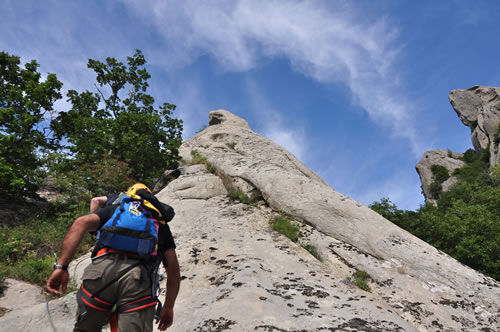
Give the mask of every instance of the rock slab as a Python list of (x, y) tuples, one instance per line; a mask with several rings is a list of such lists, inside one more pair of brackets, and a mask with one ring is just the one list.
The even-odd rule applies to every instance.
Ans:
[(471, 131), (471, 139), (475, 150), (480, 153), (489, 147), (490, 155), (490, 167), (492, 167), (500, 161), (500, 154), (499, 147), (500, 141), (499, 137), (500, 133), (500, 88), (494, 87), (476, 86), (466, 90), (453, 90), (449, 95), (449, 100), (455, 111), (464, 125), (469, 127)]
[[(170, 224), (176, 241), (182, 276), (181, 288), (175, 310), (175, 321), (169, 332), (202, 331), (354, 331), (470, 331), (495, 332), (500, 329), (500, 283), (467, 267), (394, 225), (367, 207), (332, 189), (317, 175), (280, 146), (253, 132), (244, 120), (227, 111), (218, 110), (210, 113), (210, 126), (182, 144), (180, 151), (183, 159), (189, 162), (192, 150), (197, 150), (216, 170), (214, 174), (208, 172), (205, 165), (185, 165), (179, 170), (177, 178), (168, 180), (168, 185), (157, 194), (160, 200), (173, 206), (177, 214)], [(50, 331), (43, 303), (9, 312), (0, 318), (0, 326), (7, 331)], [(76, 302), (63, 298), (49, 302), (53, 319), (57, 327), (72, 326)], [(285, 215), (300, 228), (301, 236), (297, 243), (272, 230), (271, 223), (277, 215)], [(354, 285), (353, 273), (358, 270), (366, 271), (370, 276), (368, 283), (372, 292), (363, 291)], [(256, 194), (257, 203), (246, 205), (226, 194), (235, 190)], [(84, 257), (69, 269), (79, 271), (89, 260)], [(307, 250), (312, 245), (320, 255), (314, 256)]]

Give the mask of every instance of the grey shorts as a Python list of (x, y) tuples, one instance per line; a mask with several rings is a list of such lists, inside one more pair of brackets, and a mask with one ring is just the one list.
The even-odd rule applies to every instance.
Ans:
[[(94, 294), (119, 275), (122, 275), (118, 280), (107, 287), (100, 292), (97, 297), (103, 301), (114, 304), (118, 307), (122, 306), (130, 302), (152, 295), (152, 284), (151, 279), (145, 267), (141, 265), (135, 267), (123, 274), (124, 270), (137, 263), (137, 259), (128, 257), (120, 254), (111, 254), (106, 256), (96, 258), (85, 270), (82, 278), (83, 282), (82, 286), (90, 293)], [(155, 307), (151, 306), (137, 311), (118, 313), (118, 332), (144, 331), (148, 332), (152, 331)], [(83, 302), (78, 305), (77, 320), (75, 324), (74, 331), (85, 331), (89, 332), (100, 331), (103, 326), (108, 323), (112, 311), (106, 311), (95, 309), (88, 305), (82, 306)]]

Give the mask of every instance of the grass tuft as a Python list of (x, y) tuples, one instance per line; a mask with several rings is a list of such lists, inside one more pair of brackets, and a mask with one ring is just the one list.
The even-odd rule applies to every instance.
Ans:
[(192, 161), (190, 162), (194, 165), (199, 164), (204, 164), (209, 172), (213, 174), (214, 173), (216, 172), (216, 168), (214, 165), (207, 161), (207, 158), (202, 156), (201, 155), (198, 150), (192, 150), (191, 153)]
[(257, 201), (252, 201), (244, 191), (240, 190), (233, 190), (228, 192), (228, 196), (234, 199), (236, 199), (242, 203), (249, 205), (256, 206), (257, 206)]
[(201, 156), (201, 155), (198, 150), (193, 150), (191, 151), (192, 163), (193, 165), (198, 164), (205, 164), (207, 161), (206, 157)]
[(322, 258), (317, 247), (310, 243), (305, 243), (307, 244), (303, 244), (302, 247), (307, 250), (310, 254), (320, 261), (322, 261)]
[(272, 229), (284, 235), (294, 242), (298, 242), (297, 241), (300, 235), (300, 230), (299, 226), (295, 225), (288, 217), (282, 215), (274, 218), (272, 222)]
[(361, 270), (357, 270), (353, 275), (351, 279), (352, 282), (359, 288), (368, 292), (372, 292), (368, 284), (368, 280), (372, 277), (366, 272)]

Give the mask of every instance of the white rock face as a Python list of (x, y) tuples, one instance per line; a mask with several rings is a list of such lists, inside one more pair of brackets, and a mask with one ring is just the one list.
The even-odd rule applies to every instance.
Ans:
[[(19, 309), (25, 306), (30, 306), (45, 302), (45, 297), (40, 288), (29, 283), (24, 282), (9, 278), (4, 281), (6, 287), (7, 287), (2, 297), (0, 297), (0, 307), (4, 309), (4, 312), (6, 312)], [(19, 302), (19, 298), (23, 298), (23, 302)]]
[(446, 181), (442, 183), (442, 191), (448, 191), (451, 186), (457, 182), (457, 178), (451, 175), (455, 169), (462, 167), (466, 163), (456, 158), (460, 158), (464, 154), (445, 151), (443, 150), (433, 150), (425, 152), (418, 164), (416, 166), (417, 173), (419, 174), (423, 193), (427, 203), (436, 204), (436, 197), (433, 196), (430, 190), (431, 183), (433, 182), (433, 178), (431, 169), (432, 165), (437, 165), (445, 167), (449, 171), (450, 177)]
[(499, 133), (500, 119), (500, 88), (494, 87), (488, 87), (477, 86), (466, 90), (453, 90), (449, 95), (450, 102), (462, 122), (471, 129), (471, 137), (473, 146), (476, 151), (481, 152), (490, 145), (490, 168), (500, 161), (499, 141), (498, 137)]
[(202, 164), (187, 167), (182, 171), (183, 175), (169, 183), (167, 189), (171, 199), (208, 199), (220, 195), (226, 195), (227, 191), (221, 179), (217, 176), (211, 174), (207, 174), (206, 166)]
[[(75, 292), (61, 298), (46, 303), (46, 298), (41, 288), (28, 283), (7, 279), (6, 283), (8, 287), (3, 297), (0, 297), (0, 312), (4, 313), (0, 318), (0, 331), (5, 332), (53, 331), (50, 322), (51, 319), (58, 332), (72, 331), (76, 309), (76, 305)], [(47, 305), (49, 306), (50, 318), (47, 311)]]
[[(276, 144), (253, 132), (245, 126), (235, 125), (238, 121), (234, 119), (226, 111), (223, 116), (232, 120), (228, 123), (222, 122), (210, 126), (184, 143), (180, 151), (184, 159), (189, 161), (191, 150), (195, 149), (217, 168), (217, 174), (223, 178), (241, 178), (259, 190), (267, 204), (275, 211), (282, 211), (313, 227), (319, 249), (333, 256), (332, 261), (346, 262), (348, 266), (369, 272), (379, 283), (392, 285), (378, 287), (377, 292), (386, 303), (394, 307), (395, 303), (407, 303), (402, 315), (419, 330), (436, 330), (436, 323), (459, 330), (463, 327), (460, 322), (455, 321), (452, 316), (461, 317), (466, 314), (469, 320), (476, 321), (473, 325), (479, 328), (479, 323), (489, 325), (491, 321), (483, 322), (466, 312), (479, 301), (485, 301), (490, 310), (497, 313), (493, 317), (498, 320), (498, 296), (500, 292), (498, 283), (470, 269), (394, 225), (363, 205), (333, 190), (318, 176), (302, 164), (292, 155)], [(464, 313), (453, 312), (456, 301), (464, 303)], [(220, 118), (219, 111), (213, 111), (210, 116)], [(416, 302), (419, 309), (408, 309)], [(386, 264), (398, 261), (398, 265)]]
[[(191, 160), (190, 153), (194, 148), (217, 169), (215, 175), (207, 172), (204, 165), (185, 166), (179, 177), (158, 193), (159, 199), (173, 206), (177, 214), (170, 225), (175, 238), (183, 278), (176, 306), (174, 324), (168, 332), (203, 331), (480, 331), (496, 332), (500, 327), (500, 284), (467, 267), (395, 226), (365, 206), (333, 190), (317, 175), (302, 164), (292, 155), (276, 144), (251, 131), (245, 121), (226, 111), (218, 111), (210, 113), (210, 126), (183, 144), (181, 154), (185, 160)], [(0, 318), (0, 326), (10, 326), (6, 331), (50, 331), (47, 318), (43, 322), (39, 304), (23, 310), (12, 311)], [(293, 216), (300, 227), (302, 235), (298, 244), (271, 229), (270, 221), (280, 212)], [(72, 308), (60, 300), (48, 302), (57, 326), (74, 324), (71, 316), (64, 313)], [(256, 206), (246, 205), (226, 196), (227, 190), (241, 190), (262, 198)], [(349, 279), (356, 270), (363, 270), (371, 274), (370, 292), (361, 291)], [(303, 244), (313, 244), (321, 256), (321, 262), (303, 248)], [(72, 265), (77, 272), (88, 259), (84, 258), (79, 266)], [(20, 328), (13, 323), (28, 322)]]

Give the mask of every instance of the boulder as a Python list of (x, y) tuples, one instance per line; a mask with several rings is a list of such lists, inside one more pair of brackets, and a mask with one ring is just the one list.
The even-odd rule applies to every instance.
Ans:
[(157, 181), (155, 183), (153, 187), (152, 191), (155, 195), (157, 193), (165, 187), (172, 181), (179, 177), (181, 175), (181, 171), (180, 169), (176, 169), (174, 170), (168, 170), (164, 171)]
[(471, 129), (471, 137), (474, 148), (477, 152), (483, 152), (489, 145), (490, 153), (490, 168), (500, 161), (500, 153), (499, 149), (500, 139), (500, 88), (494, 87), (476, 86), (466, 90), (453, 90), (449, 95), (449, 100), (455, 111), (463, 123)]
[(457, 179), (451, 175), (455, 169), (462, 167), (465, 163), (460, 159), (464, 154), (441, 150), (426, 151), (416, 166), (417, 173), (419, 174), (422, 187), (423, 194), (427, 203), (435, 204), (437, 197), (433, 196), (430, 190), (431, 183), (433, 182), (433, 175), (431, 169), (432, 165), (437, 165), (445, 167), (449, 171), (450, 177), (446, 181), (442, 183), (442, 191), (448, 191), (451, 186), (456, 183)]
[(186, 167), (181, 173), (183, 173), (178, 178), (170, 182), (168, 186), (164, 190), (168, 198), (165, 200), (170, 201), (176, 199), (208, 199), (220, 195), (226, 195), (227, 191), (222, 181), (219, 177), (208, 172), (204, 164), (199, 164)]

